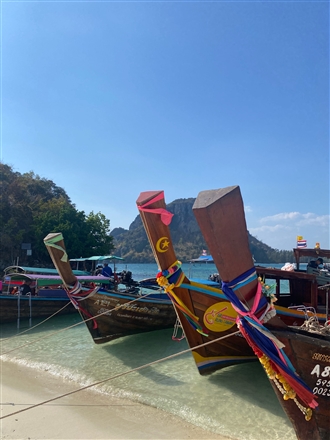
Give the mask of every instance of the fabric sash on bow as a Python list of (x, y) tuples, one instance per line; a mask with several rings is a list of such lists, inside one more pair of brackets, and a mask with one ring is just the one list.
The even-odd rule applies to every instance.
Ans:
[(81, 306), (80, 301), (84, 300), (90, 296), (94, 295), (100, 288), (100, 286), (96, 286), (91, 289), (83, 289), (78, 279), (75, 284), (72, 288), (68, 287), (65, 287), (66, 292), (71, 302), (77, 310), (85, 314), (88, 318), (92, 319), (93, 325), (93, 329), (96, 329), (98, 326), (96, 321), (92, 315), (85, 309)]
[(294, 368), (283, 350), (284, 345), (265, 327), (264, 327), (255, 314), (264, 307), (267, 300), (262, 294), (262, 288), (259, 282), (253, 305), (250, 309), (240, 301), (234, 291), (251, 281), (257, 278), (255, 268), (253, 268), (231, 282), (222, 282), (222, 288), (223, 292), (238, 314), (237, 320), (237, 324), (242, 334), (260, 359), (264, 354), (270, 359), (273, 368), (275, 372), (281, 374), (303, 402), (311, 408), (316, 408), (318, 405), (312, 392), (296, 373)]

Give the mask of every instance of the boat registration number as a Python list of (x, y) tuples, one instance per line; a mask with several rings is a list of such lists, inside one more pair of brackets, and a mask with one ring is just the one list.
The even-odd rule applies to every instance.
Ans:
[(322, 368), (318, 363), (313, 369), (311, 373), (311, 375), (316, 375), (317, 379), (315, 385), (313, 389), (313, 394), (316, 395), (330, 397), (330, 380), (328, 379), (330, 375), (330, 366), (326, 366)]

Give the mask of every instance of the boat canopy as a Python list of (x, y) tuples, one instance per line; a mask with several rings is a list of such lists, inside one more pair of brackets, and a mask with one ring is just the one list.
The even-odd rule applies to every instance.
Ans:
[(113, 260), (124, 260), (124, 258), (118, 256), (112, 255), (108, 255), (106, 256), (94, 256), (86, 258), (81, 257), (81, 258), (70, 259), (69, 261), (75, 262), (90, 261), (94, 261)]
[[(31, 267), (21, 266), (10, 266), (3, 270), (5, 275), (10, 275), (14, 273), (36, 274), (47, 275), (59, 275), (57, 270), (56, 269), (44, 268)], [(74, 275), (89, 275), (89, 272), (80, 270), (73, 270)]]
[(299, 266), (300, 258), (303, 257), (311, 257), (316, 259), (320, 257), (329, 258), (330, 258), (330, 250), (326, 249), (314, 248), (294, 248), (293, 250), (297, 265), (297, 269), (299, 270)]
[[(59, 275), (32, 274), (16, 273), (14, 274), (9, 274), (5, 277), (5, 281), (9, 282), (24, 281), (29, 280), (34, 282), (40, 287), (46, 286), (61, 285), (64, 283)], [(108, 284), (112, 282), (109, 278), (99, 275), (97, 276), (86, 275), (82, 276), (77, 276), (78, 281), (82, 283), (87, 283), (89, 282), (98, 284), (100, 283), (104, 284)]]
[(112, 255), (107, 255), (103, 256), (94, 256), (83, 258), (84, 257), (70, 259), (69, 261), (72, 263), (76, 263), (76, 268), (78, 271), (79, 263), (83, 263), (84, 267), (86, 262), (91, 262), (92, 271), (93, 273), (97, 264), (97, 263), (102, 261), (105, 262), (109, 262), (115, 260), (114, 262), (114, 266), (115, 268), (116, 260), (123, 260), (124, 258), (118, 256)]

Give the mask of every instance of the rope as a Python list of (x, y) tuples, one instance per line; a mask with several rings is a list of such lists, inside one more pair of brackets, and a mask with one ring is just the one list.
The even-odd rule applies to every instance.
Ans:
[(153, 291), (152, 291), (148, 293), (124, 304), (109, 310), (107, 310), (95, 316), (79, 322), (63, 329), (61, 329), (52, 333), (36, 339), (13, 349), (1, 354), (0, 356), (8, 354), (18, 349), (23, 348), (29, 345), (31, 345), (39, 341), (47, 338), (57, 334), (64, 331), (68, 330), (84, 323), (86, 323), (90, 321), (108, 313), (119, 309), (124, 306), (124, 305), (133, 303), (147, 297), (151, 294), (153, 294)]
[(72, 391), (36, 404), (32, 405), (28, 407), (1, 417), (0, 416), (0, 420), (23, 412), (35, 408), (62, 398), (90, 388), (134, 372), (139, 371), (150, 366), (155, 365), (162, 362), (203, 347), (210, 344), (214, 343), (232, 336), (236, 335), (241, 332), (237, 331), (228, 335), (226, 335), (216, 339), (182, 351), (168, 356), (164, 358), (159, 359), (127, 371), (123, 372), (102, 380), (93, 383)]
[[(185, 334), (182, 327), (180, 320), (177, 318), (176, 322), (174, 326), (174, 332), (173, 330), (172, 340), (179, 341), (180, 341), (185, 338)], [(181, 335), (182, 336), (178, 337), (178, 332), (180, 328), (181, 330)]]
[(330, 320), (325, 322), (324, 326), (320, 324), (316, 315), (309, 317), (304, 323), (301, 327), (302, 329), (312, 333), (328, 336), (330, 335)]

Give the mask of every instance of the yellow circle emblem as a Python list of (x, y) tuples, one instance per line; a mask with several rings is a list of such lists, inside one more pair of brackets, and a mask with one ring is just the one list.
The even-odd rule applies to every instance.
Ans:
[(222, 332), (227, 330), (233, 326), (236, 322), (237, 313), (232, 306), (230, 302), (220, 302), (214, 304), (206, 310), (204, 314), (203, 321), (205, 326), (210, 330), (217, 332)]

